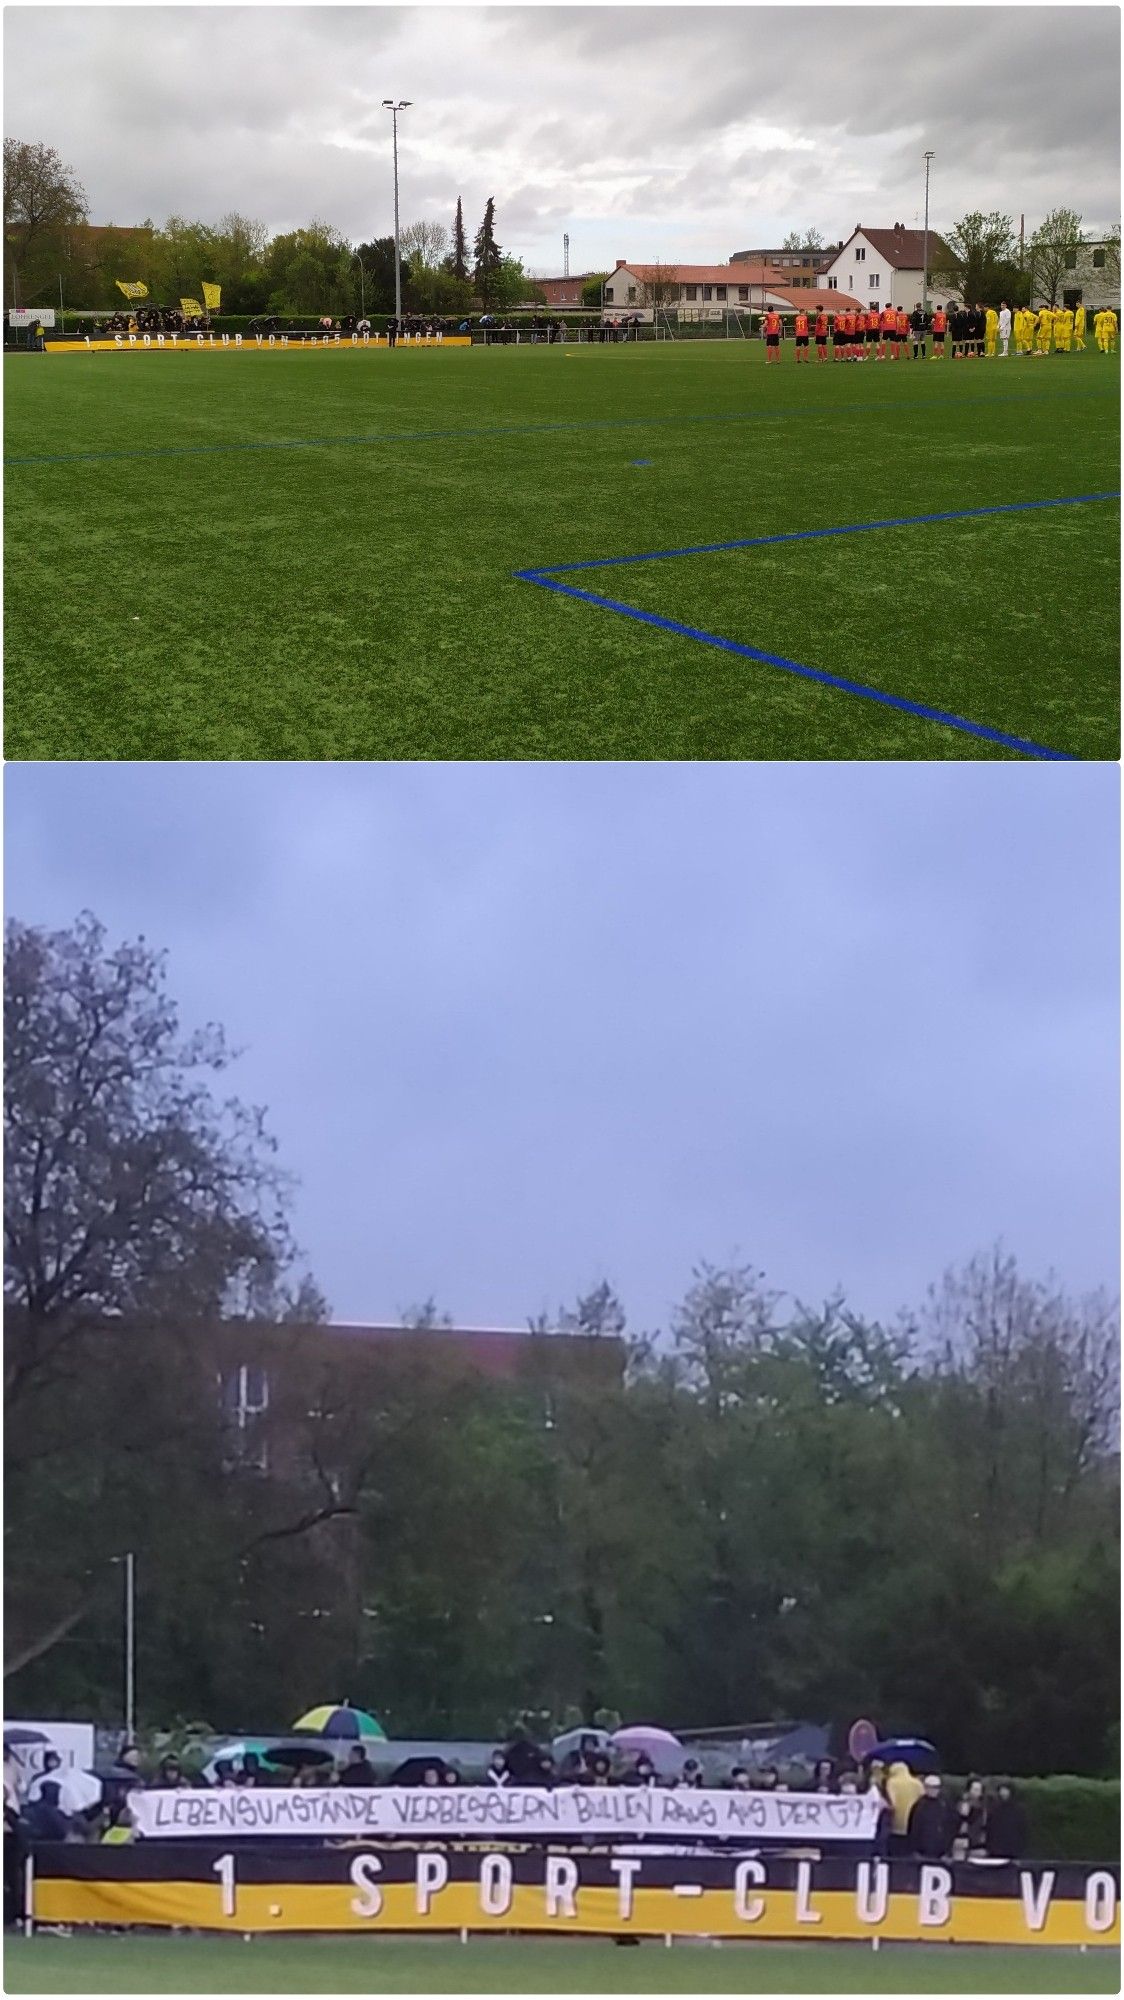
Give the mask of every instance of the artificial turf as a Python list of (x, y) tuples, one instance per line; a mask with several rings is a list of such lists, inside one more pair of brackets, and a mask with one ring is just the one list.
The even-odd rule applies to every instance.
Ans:
[[(681, 341), (629, 346), (9, 357), (6, 366), (6, 753), (13, 758), (1016, 758), (1031, 752), (779, 669), (722, 645), (752, 647), (1058, 754), (1114, 759), (1118, 753), (1119, 505), (1112, 499), (557, 573), (558, 565), (1119, 491), (1119, 363), (1095, 351), (1033, 360), (766, 367), (759, 343)], [(711, 637), (709, 644), (518, 576), (529, 569)]]
[(635, 1950), (616, 1949), (610, 1941), (475, 1938), (465, 1945), (446, 1939), (313, 1937), (233, 1939), (226, 1937), (150, 1936), (10, 1939), (5, 1948), (6, 1992), (491, 1992), (754, 1993), (761, 1992), (948, 1993), (1115, 1992), (1119, 1990), (1119, 1953), (1113, 1950), (899, 1945), (873, 1952), (868, 1946), (820, 1944), (680, 1944), (668, 1949), (653, 1941)]

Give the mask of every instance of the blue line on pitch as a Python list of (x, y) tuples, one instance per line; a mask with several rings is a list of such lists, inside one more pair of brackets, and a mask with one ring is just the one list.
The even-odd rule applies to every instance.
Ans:
[[(643, 415), (610, 419), (570, 420), (555, 423), (467, 427), (459, 426), (404, 432), (371, 433), (284, 440), (257, 440), (134, 448), (118, 450), (14, 456), (2, 461), (8, 467), (160, 459), (171, 456), (208, 455), (395, 444), (465, 438), (516, 436), (662, 426), (763, 422), (784, 422), (795, 417), (826, 414), (816, 406), (806, 405), (796, 409), (741, 411), (696, 415)], [(1115, 400), (1109, 392), (1092, 390), (1038, 394), (1019, 391), (967, 396), (950, 401), (931, 395), (922, 399), (924, 407), (961, 408), (979, 403), (1002, 403), (1092, 400)], [(828, 415), (917, 408), (918, 404), (886, 399), (835, 407)]]
[(572, 571), (654, 561), (674, 557), (725, 551), (864, 532), (891, 527), (922, 524), (1119, 499), (1119, 492), (1104, 492), (1078, 496), (1004, 504), (972, 509), (948, 511), (913, 517), (899, 517), (864, 523), (807, 530), (607, 558), (589, 559), (574, 563), (547, 564), (514, 573), (521, 580), (539, 582), (550, 576)]
[(1119, 493), (1109, 492), (945, 512), (751, 538), (620, 557), (535, 567), (515, 572), (516, 578), (712, 647), (771, 666), (838, 691), (871, 700), (925, 720), (932, 721), (1035, 758), (1071, 762), (1071, 755), (943, 711), (682, 623), (555, 580), (559, 574), (699, 554), (775, 545), (901, 526), (927, 524), (1119, 499)]

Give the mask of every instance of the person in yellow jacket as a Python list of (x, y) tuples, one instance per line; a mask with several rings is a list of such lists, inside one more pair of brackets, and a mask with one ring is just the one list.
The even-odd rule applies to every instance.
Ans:
[(1056, 351), (1066, 353), (1071, 352), (1074, 328), (1074, 317), (1072, 309), (1065, 308), (1058, 316), (1055, 328), (1055, 339)]
[(1108, 309), (1105, 315), (1105, 331), (1106, 341), (1105, 352), (1110, 353), (1115, 353), (1116, 349), (1118, 326), (1117, 316), (1114, 310)]
[(1014, 337), (1016, 354), (1020, 356), (1026, 354), (1029, 350), (1029, 341), (1027, 325), (1027, 313), (1025, 307), (1018, 307), (1015, 312), (1014, 319)]
[(892, 1848), (902, 1853), (908, 1830), (910, 1813), (919, 1798), (923, 1795), (924, 1787), (921, 1781), (904, 1762), (898, 1761), (890, 1764), (884, 1787), (892, 1811)]
[(1085, 347), (1086, 315), (1086, 309), (1083, 303), (1079, 302), (1074, 313), (1074, 343), (1076, 351), (1084, 351)]
[(995, 358), (997, 351), (998, 329), (998, 313), (994, 308), (989, 306), (986, 310), (985, 317), (985, 353), (987, 357)]
[(1053, 314), (1049, 306), (1043, 306), (1038, 313), (1036, 323), (1036, 352), (1040, 355), (1044, 355), (1050, 352), (1053, 323)]

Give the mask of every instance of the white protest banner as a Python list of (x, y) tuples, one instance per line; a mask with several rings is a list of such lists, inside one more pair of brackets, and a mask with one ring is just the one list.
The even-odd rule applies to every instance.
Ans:
[(881, 1803), (870, 1796), (621, 1787), (495, 1788), (342, 1788), (332, 1789), (149, 1790), (131, 1793), (130, 1803), (137, 1835), (147, 1839), (258, 1837), (351, 1838), (369, 1836), (439, 1837), (540, 1836), (664, 1837), (682, 1841), (871, 1841)]

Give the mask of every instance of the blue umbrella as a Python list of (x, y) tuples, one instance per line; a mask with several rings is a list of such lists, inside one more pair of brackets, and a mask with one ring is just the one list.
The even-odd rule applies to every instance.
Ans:
[(936, 1770), (940, 1761), (935, 1745), (925, 1739), (911, 1738), (886, 1739), (875, 1745), (869, 1754), (868, 1760), (878, 1760), (888, 1764), (897, 1761), (904, 1762), (914, 1770)]

